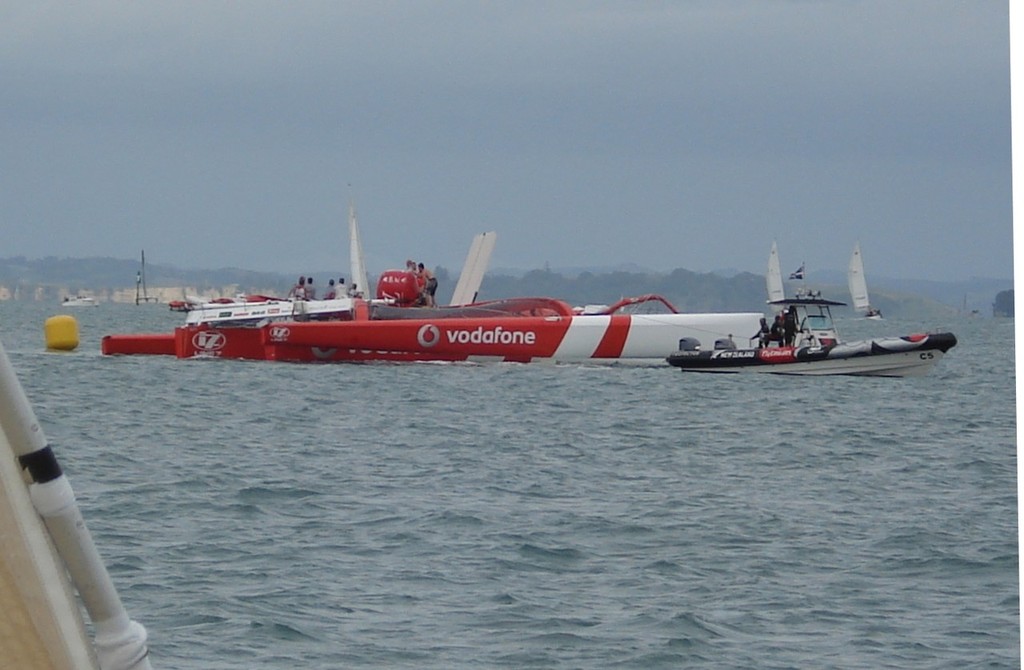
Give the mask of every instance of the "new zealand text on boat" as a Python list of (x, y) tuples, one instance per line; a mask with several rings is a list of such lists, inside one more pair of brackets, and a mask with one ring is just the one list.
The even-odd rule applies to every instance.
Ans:
[(900, 377), (925, 375), (957, 342), (956, 336), (949, 332), (906, 335), (845, 342), (840, 340), (833, 321), (830, 308), (844, 303), (823, 299), (818, 295), (803, 295), (795, 298), (769, 302), (776, 307), (792, 310), (793, 326), (792, 343), (768, 346), (772, 342), (764, 342), (756, 348), (721, 347), (711, 350), (705, 349), (701, 343), (685, 340), (680, 342), (680, 350), (668, 357), (668, 363), (685, 371), (716, 372), (754, 372), (799, 375), (850, 375)]

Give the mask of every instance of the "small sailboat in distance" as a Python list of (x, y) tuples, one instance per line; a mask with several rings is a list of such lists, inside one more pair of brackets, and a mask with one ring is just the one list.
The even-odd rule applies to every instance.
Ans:
[(773, 241), (770, 254), (766, 278), (767, 291), (769, 303), (781, 301), (785, 299), (784, 289), (780, 263), (776, 242)]
[(863, 259), (858, 241), (855, 245), (848, 268), (848, 283), (854, 309), (865, 318), (877, 320), (882, 318), (881, 311), (871, 306), (867, 290), (866, 279), (864, 273)]
[(138, 305), (142, 303), (159, 302), (157, 298), (148, 296), (146, 285), (145, 272), (145, 254), (143, 249), (141, 255), (141, 265), (139, 270), (137, 271), (135, 304)]

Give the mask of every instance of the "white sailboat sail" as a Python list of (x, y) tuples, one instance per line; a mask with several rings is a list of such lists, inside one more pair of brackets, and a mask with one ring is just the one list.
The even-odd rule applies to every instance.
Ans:
[(848, 267), (848, 283), (854, 310), (865, 316), (873, 318), (880, 318), (880, 313), (871, 307), (867, 289), (866, 278), (864, 274), (863, 260), (858, 241), (855, 245)]
[(475, 235), (449, 305), (463, 305), (475, 302), (496, 241), (496, 231)]
[(770, 254), (766, 279), (768, 299), (769, 302), (784, 300), (785, 296), (780, 262), (776, 243), (773, 241)]
[(372, 297), (367, 278), (363, 253), (359, 233), (354, 204), (350, 203), (349, 208), (350, 263), (350, 282), (356, 285), (357, 289), (363, 293), (364, 297), (368, 298)]

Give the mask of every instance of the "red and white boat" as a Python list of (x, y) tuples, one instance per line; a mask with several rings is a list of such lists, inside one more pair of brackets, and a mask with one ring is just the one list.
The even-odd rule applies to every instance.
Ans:
[[(681, 340), (692, 338), (710, 348), (738, 333), (744, 337), (758, 330), (761, 313), (681, 314), (666, 299), (652, 295), (626, 299), (612, 306), (593, 306), (577, 309), (554, 298), (518, 298), (477, 302), (476, 297), (496, 238), (493, 232), (476, 235), (449, 307), (420, 307), (423, 286), (415, 273), (391, 269), (381, 274), (373, 299), (357, 297), (307, 301), (258, 296), (219, 300), (198, 305), (188, 311), (185, 325), (171, 333), (107, 335), (101, 340), (104, 355), (160, 354), (188, 358), (213, 358), (305, 362), (417, 361), (479, 361), (665, 364), (666, 356), (679, 348)], [(350, 207), (349, 219), (352, 278), (359, 285), (366, 285), (354, 208)]]
[(433, 308), (408, 306), (403, 287), (415, 284), (412, 275), (397, 270), (383, 273), (377, 292), (391, 296), (368, 300), (353, 298), (319, 301), (294, 301), (260, 296), (220, 303), (208, 303), (189, 311), (185, 325), (168, 334), (125, 334), (104, 336), (102, 343), (103, 354), (161, 354), (187, 358), (215, 358), (307, 362), (402, 361), (487, 361), (577, 363), (664, 364), (666, 356), (679, 348), (679, 341), (690, 337), (710, 348), (736, 334), (747, 335), (758, 330), (760, 313), (681, 314), (665, 299), (652, 295), (626, 299), (610, 307), (579, 309), (553, 298), (515, 298)]

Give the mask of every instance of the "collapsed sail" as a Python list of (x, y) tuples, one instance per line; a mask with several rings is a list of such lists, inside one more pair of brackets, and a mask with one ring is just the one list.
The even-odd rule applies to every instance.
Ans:
[(496, 242), (496, 231), (475, 235), (451, 300), (450, 305), (463, 305), (475, 302), (494, 247)]

